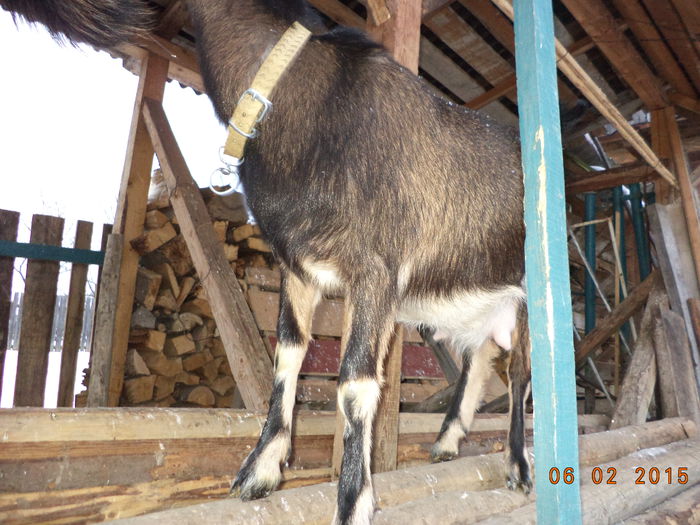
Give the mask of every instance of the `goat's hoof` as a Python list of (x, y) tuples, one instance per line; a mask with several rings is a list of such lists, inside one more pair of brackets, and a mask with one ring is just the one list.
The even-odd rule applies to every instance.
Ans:
[(436, 449), (434, 446), (430, 454), (430, 459), (432, 463), (436, 463), (450, 461), (454, 460), (458, 455), (458, 453), (453, 451), (441, 449)]
[(520, 491), (527, 495), (532, 491), (532, 481), (529, 470), (529, 465), (525, 460), (521, 465), (517, 462), (512, 462), (509, 469), (507, 469), (506, 476), (506, 486), (509, 490), (516, 491)]
[(262, 477), (258, 475), (254, 469), (246, 466), (237, 475), (231, 487), (229, 494), (232, 497), (239, 498), (245, 501), (263, 498), (267, 496), (276, 489), (281, 479), (281, 472), (271, 473), (272, 475)]

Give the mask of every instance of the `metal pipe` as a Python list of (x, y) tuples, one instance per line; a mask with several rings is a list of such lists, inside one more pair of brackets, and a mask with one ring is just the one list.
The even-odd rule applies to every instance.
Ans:
[[(584, 284), (585, 304), (585, 333), (589, 333), (595, 326), (596, 322), (595, 299), (595, 286), (593, 280), (595, 279), (596, 259), (596, 224), (589, 224), (584, 228), (585, 236), (585, 259), (588, 263), (589, 271), (586, 275)], [(592, 192), (585, 194), (585, 215), (584, 219), (586, 222), (595, 220), (596, 206), (596, 194)]]
[(642, 195), (640, 183), (630, 184), (630, 200), (632, 221), (637, 249), (640, 274), (641, 279), (644, 280), (649, 275), (651, 271), (649, 243), (643, 216)]

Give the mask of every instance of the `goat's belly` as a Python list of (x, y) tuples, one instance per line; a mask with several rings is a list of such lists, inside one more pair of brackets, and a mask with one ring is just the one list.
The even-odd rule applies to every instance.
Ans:
[(397, 317), (399, 321), (412, 325), (425, 325), (436, 329), (436, 338), (448, 338), (459, 348), (463, 350), (479, 348), (487, 339), (492, 338), (500, 346), (506, 350), (511, 350), (511, 335), (516, 325), (518, 307), (525, 298), (525, 291), (519, 286), (506, 286), (496, 290), (482, 290), (458, 293), (450, 297), (442, 298), (407, 298), (402, 304)]

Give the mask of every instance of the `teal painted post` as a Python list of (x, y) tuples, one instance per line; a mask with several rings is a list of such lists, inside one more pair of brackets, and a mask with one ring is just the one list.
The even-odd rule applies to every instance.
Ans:
[[(593, 275), (586, 271), (584, 286), (585, 300), (585, 333), (588, 333), (595, 328), (596, 322), (596, 289)], [(585, 256), (593, 274), (595, 274), (596, 268), (596, 224), (585, 225)], [(590, 192), (585, 194), (585, 213), (584, 222), (594, 221), (596, 217), (596, 193)]]
[(636, 183), (630, 185), (630, 193), (631, 213), (637, 249), (640, 274), (642, 280), (646, 278), (651, 272), (649, 243), (643, 216), (641, 184)]
[[(551, 0), (515, 0), (515, 18), (516, 61), (525, 192), (526, 262), (530, 335), (532, 347), (532, 386), (535, 414), (534, 422), (535, 472), (538, 523), (550, 525), (577, 525), (581, 523), (579, 485), (577, 417), (574, 370), (573, 330), (566, 235), (565, 196), (562, 151), (559, 120), (552, 9)], [(567, 467), (573, 470), (574, 479), (571, 484), (564, 483), (562, 478)], [(550, 471), (557, 468), (561, 476), (558, 483), (550, 483)]]

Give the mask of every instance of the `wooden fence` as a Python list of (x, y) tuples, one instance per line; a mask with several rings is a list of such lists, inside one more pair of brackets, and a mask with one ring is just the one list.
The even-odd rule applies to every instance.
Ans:
[[(0, 389), (3, 383), (5, 352), (8, 347), (18, 349), (18, 354), (14, 398), (14, 406), (43, 406), (49, 355), (50, 350), (62, 350), (60, 377), (58, 391), (58, 406), (73, 406), (73, 394), (76, 372), (77, 352), (88, 345), (92, 320), (91, 313), (86, 316), (86, 283), (89, 264), (102, 265), (103, 252), (90, 250), (94, 224), (78, 220), (73, 248), (62, 248), (64, 219), (45, 215), (33, 215), (29, 243), (16, 243), (19, 224), (19, 213), (0, 209)], [(27, 258), (24, 294), (12, 297), (12, 282), (16, 258)], [(72, 263), (68, 296), (57, 296), (59, 265), (61, 261)], [(94, 299), (88, 297), (87, 306), (94, 312)], [(109, 230), (106, 226), (102, 233), (103, 244)]]

